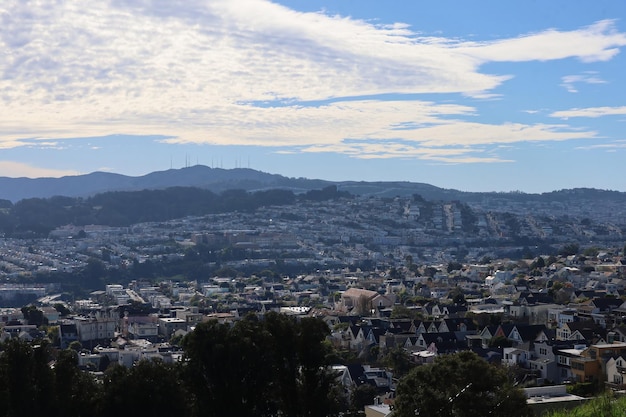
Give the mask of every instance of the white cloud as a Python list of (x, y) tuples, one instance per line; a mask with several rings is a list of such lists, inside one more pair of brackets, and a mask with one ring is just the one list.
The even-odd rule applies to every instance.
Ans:
[(602, 107), (580, 108), (568, 109), (570, 110), (557, 111), (550, 114), (551, 117), (566, 119), (571, 118), (579, 117), (594, 118), (606, 116), (617, 115), (626, 115), (626, 106), (619, 107)]
[(565, 88), (569, 92), (577, 94), (578, 90), (574, 84), (580, 83), (593, 84), (605, 84), (606, 81), (598, 77), (595, 72), (588, 72), (578, 75), (569, 75), (562, 77), (562, 82), (561, 86)]
[(61, 170), (38, 167), (27, 164), (10, 161), (0, 161), (0, 176), (17, 178), (18, 177), (36, 178), (43, 177), (57, 177), (79, 175), (79, 172), (71, 170)]
[(578, 147), (575, 149), (582, 150), (604, 149), (610, 152), (614, 152), (620, 149), (626, 149), (626, 140), (617, 140), (617, 141), (606, 143), (587, 146)]
[[(40, 0), (36, 6), (20, 0), (4, 0), (0, 5), (0, 50), (5, 51), (0, 66), (0, 105), (4, 107), (0, 127), (0, 149), (21, 146), (24, 138), (46, 139), (103, 136), (114, 133), (173, 136), (167, 143), (198, 143), (309, 147), (344, 146), (346, 139), (384, 140), (401, 138), (419, 147), (462, 146), (544, 140), (564, 140), (592, 136), (596, 133), (572, 131), (561, 125), (480, 124), (450, 119), (472, 116), (477, 112), (472, 107), (423, 101), (358, 100), (358, 97), (392, 94), (457, 93), (487, 100), (500, 97), (491, 91), (511, 76), (481, 73), (480, 66), (488, 62), (546, 60), (574, 57), (586, 62), (611, 59), (626, 42), (626, 35), (616, 31), (614, 22), (606, 20), (578, 30), (564, 31), (551, 30), (493, 42), (468, 42), (440, 37), (422, 37), (403, 24), (377, 25), (365, 21), (322, 13), (301, 13), (265, 0), (226, 0), (173, 2), (133, 0), (86, 1)], [(394, 126), (410, 124), (419, 128), (399, 131)], [(311, 100), (326, 103), (313, 106)]]
[(484, 62), (507, 62), (544, 61), (571, 58), (577, 58), (584, 62), (608, 61), (619, 52), (619, 47), (626, 46), (626, 34), (616, 31), (614, 20), (603, 20), (578, 30), (568, 31), (548, 30), (511, 39), (500, 40), (493, 42), (470, 42), (460, 45), (459, 49)]

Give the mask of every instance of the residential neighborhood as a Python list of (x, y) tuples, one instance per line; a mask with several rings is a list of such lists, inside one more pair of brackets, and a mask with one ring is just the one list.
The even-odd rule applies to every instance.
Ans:
[[(455, 203), (433, 204), (398, 198), (387, 200), (338, 200), (299, 206), (288, 212), (281, 208), (261, 208), (254, 212), (211, 215), (120, 228), (68, 225), (53, 231), (47, 239), (2, 239), (0, 243), (1, 277), (0, 342), (16, 339), (28, 342), (46, 339), (59, 349), (75, 349), (81, 369), (97, 377), (114, 364), (129, 368), (146, 359), (175, 364), (185, 356), (180, 341), (199, 324), (213, 321), (231, 325), (252, 314), (261, 319), (270, 312), (298, 318), (316, 317), (328, 326), (328, 341), (339, 355), (334, 369), (348, 399), (364, 384), (374, 389), (378, 408), (393, 405), (397, 381), (413, 367), (433, 363), (437, 357), (471, 350), (486, 361), (508, 367), (522, 388), (572, 386), (623, 390), (626, 355), (626, 264), (621, 229), (594, 222), (556, 235), (556, 221), (541, 223), (537, 217), (526, 216), (523, 222), (501, 213), (478, 215)], [(157, 265), (187, 265), (190, 260), (200, 260), (208, 275), (157, 276)], [(80, 278), (88, 290), (69, 292), (67, 283), (53, 280), (57, 276)], [(602, 242), (591, 241), (591, 229), (607, 231)], [(110, 276), (120, 276), (119, 283), (105, 282)]]

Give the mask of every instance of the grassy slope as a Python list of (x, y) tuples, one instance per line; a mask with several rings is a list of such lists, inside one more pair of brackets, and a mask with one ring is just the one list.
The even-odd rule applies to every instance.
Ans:
[(622, 417), (626, 416), (626, 397), (616, 398), (604, 396), (592, 400), (577, 408), (565, 411), (561, 411), (547, 414), (545, 417)]

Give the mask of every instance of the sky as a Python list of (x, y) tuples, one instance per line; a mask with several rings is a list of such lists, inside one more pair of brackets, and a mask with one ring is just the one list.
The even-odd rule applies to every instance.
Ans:
[(581, 187), (626, 191), (626, 2), (609, 0), (511, 0), (455, 1), (305, 0), (1, 0), (0, 5), (0, 177), (56, 177), (106, 171), (135, 176), (198, 164), (219, 168), (250, 168), (274, 174), (338, 181), (410, 181), (466, 191), (520, 191), (534, 193)]

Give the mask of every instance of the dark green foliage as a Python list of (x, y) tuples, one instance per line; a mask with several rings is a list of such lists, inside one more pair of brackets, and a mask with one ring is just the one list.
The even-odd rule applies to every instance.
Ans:
[[(13, 204), (0, 207), (0, 231), (8, 236), (21, 237), (47, 236), (50, 231), (59, 226), (67, 224), (83, 225), (88, 224), (98, 224), (114, 226), (125, 226), (136, 223), (152, 221), (159, 221), (188, 216), (235, 211), (252, 211), (262, 206), (275, 205), (287, 205), (295, 203), (296, 198), (292, 191), (276, 189), (250, 193), (243, 190), (231, 190), (223, 192), (219, 195), (207, 190), (189, 187), (173, 187), (168, 189), (125, 192), (109, 192), (96, 195), (87, 199), (64, 197), (53, 197), (48, 199), (36, 198), (25, 199)], [(336, 192), (328, 198), (337, 198), (344, 195)]]
[(16, 340), (9, 340), (2, 347), (2, 351), (0, 355), (0, 386), (2, 390), (0, 396), (3, 400), (0, 409), (8, 416), (27, 416), (48, 414), (56, 409), (54, 375), (48, 365), (48, 354), (49, 346), (44, 343), (35, 346)]
[(336, 185), (332, 185), (326, 187), (321, 190), (311, 190), (306, 192), (302, 199), (306, 200), (319, 201), (325, 201), (339, 198), (343, 197), (346, 198), (350, 197), (350, 193), (343, 191), (338, 191)]
[(559, 250), (559, 255), (564, 256), (569, 256), (578, 254), (580, 248), (578, 244), (574, 243), (570, 243), (562, 247), (560, 251)]
[(96, 415), (97, 405), (100, 398), (99, 388), (92, 377), (78, 369), (78, 355), (74, 350), (69, 349), (59, 352), (54, 368), (55, 383), (57, 388), (57, 402), (59, 415), (69, 417), (92, 416)]
[(513, 344), (511, 340), (504, 336), (498, 336), (491, 338), (488, 343), (489, 348), (499, 348), (512, 347)]
[(363, 410), (365, 406), (374, 404), (374, 399), (377, 395), (377, 390), (373, 385), (367, 384), (362, 384), (355, 388), (352, 392), (350, 402), (350, 408), (355, 411)]
[(103, 397), (101, 404), (103, 416), (130, 415), (162, 416), (166, 417), (177, 416), (184, 417), (190, 415), (190, 405), (179, 375), (180, 368), (176, 365), (170, 365), (157, 361), (142, 360), (130, 369), (119, 366), (115, 366), (106, 372), (103, 383)]
[(42, 326), (43, 324), (47, 324), (47, 319), (44, 317), (43, 312), (33, 305), (29, 305), (21, 308), (22, 313), (28, 324), (31, 325)]
[(194, 399), (194, 413), (203, 416), (222, 416), (226, 410), (232, 415), (269, 416), (279, 414), (293, 416), (325, 416), (332, 412), (335, 403), (328, 397), (336, 383), (335, 376), (326, 368), (329, 349), (325, 343), (328, 327), (321, 320), (305, 318), (299, 321), (283, 315), (268, 313), (262, 321), (251, 315), (232, 326), (211, 322), (201, 324), (183, 340), (186, 358), (185, 372), (189, 390)]
[(383, 359), (384, 364), (393, 371), (394, 378), (400, 378), (406, 375), (415, 365), (411, 358), (406, 350), (400, 347), (395, 347), (388, 352)]
[(232, 326), (211, 322), (201, 324), (184, 339), (186, 360), (176, 364), (168, 364), (158, 361), (141, 361), (129, 368), (111, 364), (99, 380), (78, 368), (78, 353), (73, 350), (54, 351), (46, 344), (31, 344), (15, 339), (0, 346), (0, 416), (26, 416), (39, 415), (72, 417), (87, 416), (140, 415), (159, 416), (273, 416), (277, 415), (321, 417), (335, 414), (340, 406), (347, 407), (340, 397), (335, 376), (327, 365), (331, 350), (325, 341), (329, 329), (323, 321), (311, 318), (298, 319), (269, 312), (262, 320), (250, 315)]
[(534, 414), (527, 405), (524, 393), (512, 385), (504, 368), (495, 367), (468, 350), (456, 354), (439, 356), (432, 365), (426, 365), (415, 368), (397, 385), (397, 393), (395, 417), (428, 416), (449, 417), (453, 416), (474, 417), (496, 416), (517, 417), (529, 417)]

